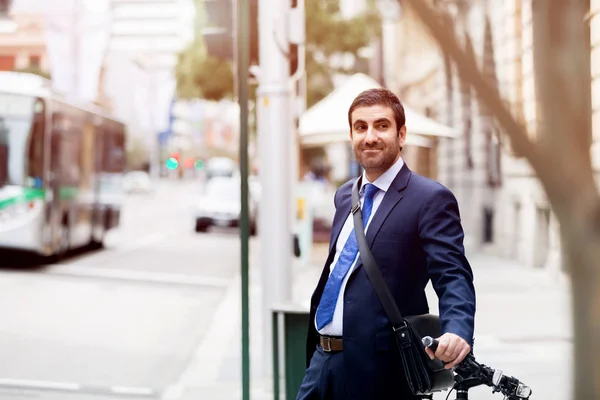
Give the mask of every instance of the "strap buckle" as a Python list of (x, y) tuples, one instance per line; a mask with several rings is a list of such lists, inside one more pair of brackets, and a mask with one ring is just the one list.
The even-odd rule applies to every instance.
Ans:
[(395, 333), (397, 331), (403, 329), (407, 327), (407, 324), (405, 320), (403, 320), (401, 325), (397, 328), (392, 325), (392, 328)]
[(403, 321), (403, 325), (402, 325), (397, 328), (393, 328), (393, 329), (395, 333), (399, 344), (401, 348), (407, 348), (411, 346), (411, 337), (408, 330), (408, 326), (406, 322), (407, 321)]

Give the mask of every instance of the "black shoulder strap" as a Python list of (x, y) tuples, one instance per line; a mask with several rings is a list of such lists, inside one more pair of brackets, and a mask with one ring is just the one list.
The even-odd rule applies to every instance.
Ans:
[(361, 178), (358, 178), (353, 186), (352, 193), (352, 209), (355, 232), (359, 249), (360, 258), (371, 282), (394, 329), (395, 330), (405, 325), (403, 318), (391, 293), (371, 252), (366, 240), (359, 199), (359, 189)]

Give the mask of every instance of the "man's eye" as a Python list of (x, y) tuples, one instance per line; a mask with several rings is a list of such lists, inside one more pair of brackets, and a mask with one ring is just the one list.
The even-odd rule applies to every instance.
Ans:
[(388, 128), (388, 125), (386, 124), (379, 124), (378, 127), (380, 130), (384, 130)]

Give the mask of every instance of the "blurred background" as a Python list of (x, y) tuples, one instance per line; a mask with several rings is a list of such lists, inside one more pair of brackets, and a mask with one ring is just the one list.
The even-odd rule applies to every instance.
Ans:
[[(0, 346), (0, 398), (83, 399), (242, 399), (240, 250), (241, 169), (239, 163), (241, 134), (248, 139), (251, 395), (258, 399), (274, 399), (273, 352), (280, 352), (283, 397), (295, 388), (303, 372), (305, 325), (291, 323), (287, 339), (273, 341), (272, 309), (281, 317), (304, 313), (327, 256), (335, 189), (361, 172), (349, 144), (347, 110), (353, 98), (363, 90), (384, 86), (395, 92), (405, 104), (408, 135), (402, 157), (413, 171), (440, 181), (451, 189), (459, 201), (467, 251), (474, 270), (478, 297), (476, 340), (479, 360), (519, 377), (533, 388), (533, 399), (567, 399), (571, 392), (573, 337), (570, 263), (566, 262), (560, 222), (539, 173), (508, 138), (493, 109), (480, 98), (470, 79), (424, 25), (421, 14), (401, 0), (248, 0), (249, 35), (243, 37), (249, 54), (247, 132), (240, 125), (237, 61), (236, 2), (231, 0), (0, 0)], [(481, 76), (533, 142), (543, 134), (546, 94), (538, 91), (540, 68), (534, 66), (534, 0), (427, 0), (428, 4), (480, 71)], [(594, 72), (598, 68), (596, 47), (599, 1), (585, 1), (587, 39), (578, 50)], [(598, 143), (590, 138), (590, 170), (595, 172), (600, 158)], [(592, 73), (586, 88), (593, 104), (597, 103), (596, 76)], [(479, 399), (498, 398), (485, 388), (472, 391)], [(435, 293), (428, 287), (433, 312), (437, 305)], [(597, 138), (598, 126), (590, 124), (591, 138)], [(559, 172), (568, 162), (556, 157)]]

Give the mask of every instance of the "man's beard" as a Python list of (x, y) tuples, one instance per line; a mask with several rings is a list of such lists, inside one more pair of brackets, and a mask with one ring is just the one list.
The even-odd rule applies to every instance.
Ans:
[[(363, 147), (354, 151), (357, 162), (366, 170), (380, 171), (384, 171), (393, 165), (397, 158), (398, 154), (398, 150), (392, 146), (386, 147)], [(370, 150), (368, 149), (380, 150), (378, 154), (374, 155), (368, 155), (363, 153), (364, 150)]]

